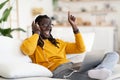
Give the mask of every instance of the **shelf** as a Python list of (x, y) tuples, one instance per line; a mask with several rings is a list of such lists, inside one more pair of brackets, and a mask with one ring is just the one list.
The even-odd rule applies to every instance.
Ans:
[[(99, 1), (104, 2), (102, 1), (110, 2), (108, 1), (112, 1), (116, 2), (114, 1), (119, 1), (120, 3), (120, 0), (59, 0), (57, 5), (58, 5), (54, 11), (56, 12), (54, 13), (67, 13), (68, 9), (69, 10), (73, 13), (76, 14), (85, 14), (100, 15), (105, 15), (109, 13), (117, 13), (117, 11), (114, 6), (113, 4), (112, 6), (113, 2), (110, 3), (101, 3), (99, 6)], [(92, 4), (90, 3), (90, 5), (88, 4), (84, 4), (79, 2), (88, 2), (92, 2)], [(72, 5), (76, 8), (74, 8), (70, 5)], [(93, 4), (94, 2), (92, 1), (95, 1), (95, 4)], [(114, 4), (116, 4), (115, 2)], [(101, 6), (103, 7), (100, 7)]]
[[(101, 28), (105, 28), (109, 27), (114, 28), (114, 26), (109, 26), (111, 25), (106, 26), (108, 25), (104, 26), (96, 25), (93, 25), (89, 26), (77, 26), (79, 27), (90, 28), (97, 27)], [(53, 27), (71, 27), (71, 25), (56, 25)]]
[(111, 2), (116, 1), (120, 1), (120, 0), (61, 0), (59, 1), (68, 2), (99, 2), (97, 1), (102, 2)]
[[(85, 27), (90, 26), (97, 26), (97, 25), (105, 27), (108, 26), (115, 26), (115, 21), (116, 23), (117, 17), (115, 20), (116, 15), (119, 15), (119, 13), (117, 9), (116, 9), (120, 3), (120, 1), (118, 0), (58, 0), (58, 5), (57, 3), (58, 7), (57, 5), (56, 10), (54, 10), (54, 14), (56, 18), (56, 23), (59, 25), (66, 26), (70, 23), (68, 23), (66, 17), (68, 16), (66, 16), (69, 10), (70, 10), (71, 14), (75, 16), (76, 18), (76, 23), (78, 26), (85, 25)], [(87, 3), (82, 3), (80, 2), (89, 2)], [(118, 3), (117, 1), (118, 1), (119, 1)]]
[[(81, 12), (77, 12), (71, 11), (71, 13), (76, 14), (80, 14), (78, 15), (85, 14), (98, 15), (106, 15), (111, 13), (112, 14), (116, 13), (115, 14), (118, 12), (116, 11), (93, 11)], [(58, 14), (58, 13), (61, 14), (65, 14), (69, 12), (67, 11), (56, 11), (53, 13)]]

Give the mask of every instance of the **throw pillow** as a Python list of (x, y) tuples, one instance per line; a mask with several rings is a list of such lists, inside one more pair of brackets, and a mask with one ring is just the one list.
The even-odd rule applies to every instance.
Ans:
[(30, 77), (41, 77), (39, 76), (46, 77), (52, 77), (52, 72), (43, 66), (37, 64), (31, 63), (16, 62), (12, 62), (14, 63), (6, 63), (8, 64), (4, 63), (0, 63), (0, 76), (7, 78), (15, 78)]
[(3, 36), (0, 36), (0, 62), (9, 62), (7, 63), (12, 62), (19, 62), (17, 61), (26, 62), (31, 62), (31, 59), (27, 56), (23, 54), (20, 50), (21, 41), (19, 39), (15, 39)]

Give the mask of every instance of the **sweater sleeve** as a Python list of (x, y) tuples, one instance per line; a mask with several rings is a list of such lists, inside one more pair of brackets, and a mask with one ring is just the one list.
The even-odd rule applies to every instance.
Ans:
[(75, 35), (75, 43), (66, 42), (66, 53), (81, 53), (85, 51), (86, 50), (84, 42), (81, 34), (79, 33), (73, 35)]
[(39, 35), (37, 34), (32, 35), (31, 37), (24, 40), (21, 45), (20, 48), (23, 53), (27, 55), (32, 55), (34, 52), (37, 46), (38, 38), (39, 40)]

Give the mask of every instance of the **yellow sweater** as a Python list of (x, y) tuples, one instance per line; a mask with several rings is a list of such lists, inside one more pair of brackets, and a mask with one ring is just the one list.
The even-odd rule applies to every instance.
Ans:
[(20, 48), (24, 54), (29, 55), (30, 58), (32, 59), (33, 63), (39, 64), (44, 66), (51, 70), (52, 71), (57, 67), (62, 64), (70, 61), (67, 59), (66, 58), (66, 54), (69, 53), (69, 54), (76, 53), (81, 53), (85, 51), (85, 47), (82, 37), (80, 33), (76, 33), (78, 34), (75, 34), (75, 43), (65, 42), (59, 39), (55, 39), (60, 43), (58, 44), (59, 48), (53, 45), (48, 39), (44, 40), (44, 44), (43, 49), (39, 46), (37, 44), (38, 38), (39, 40), (39, 35), (37, 34), (32, 35), (31, 37), (24, 40)]

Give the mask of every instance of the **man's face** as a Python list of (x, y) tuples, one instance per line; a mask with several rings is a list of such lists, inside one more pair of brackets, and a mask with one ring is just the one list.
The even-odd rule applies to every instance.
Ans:
[(51, 20), (47, 18), (45, 18), (40, 22), (38, 23), (40, 27), (41, 31), (40, 34), (43, 39), (47, 39), (51, 36), (50, 35), (52, 28)]

